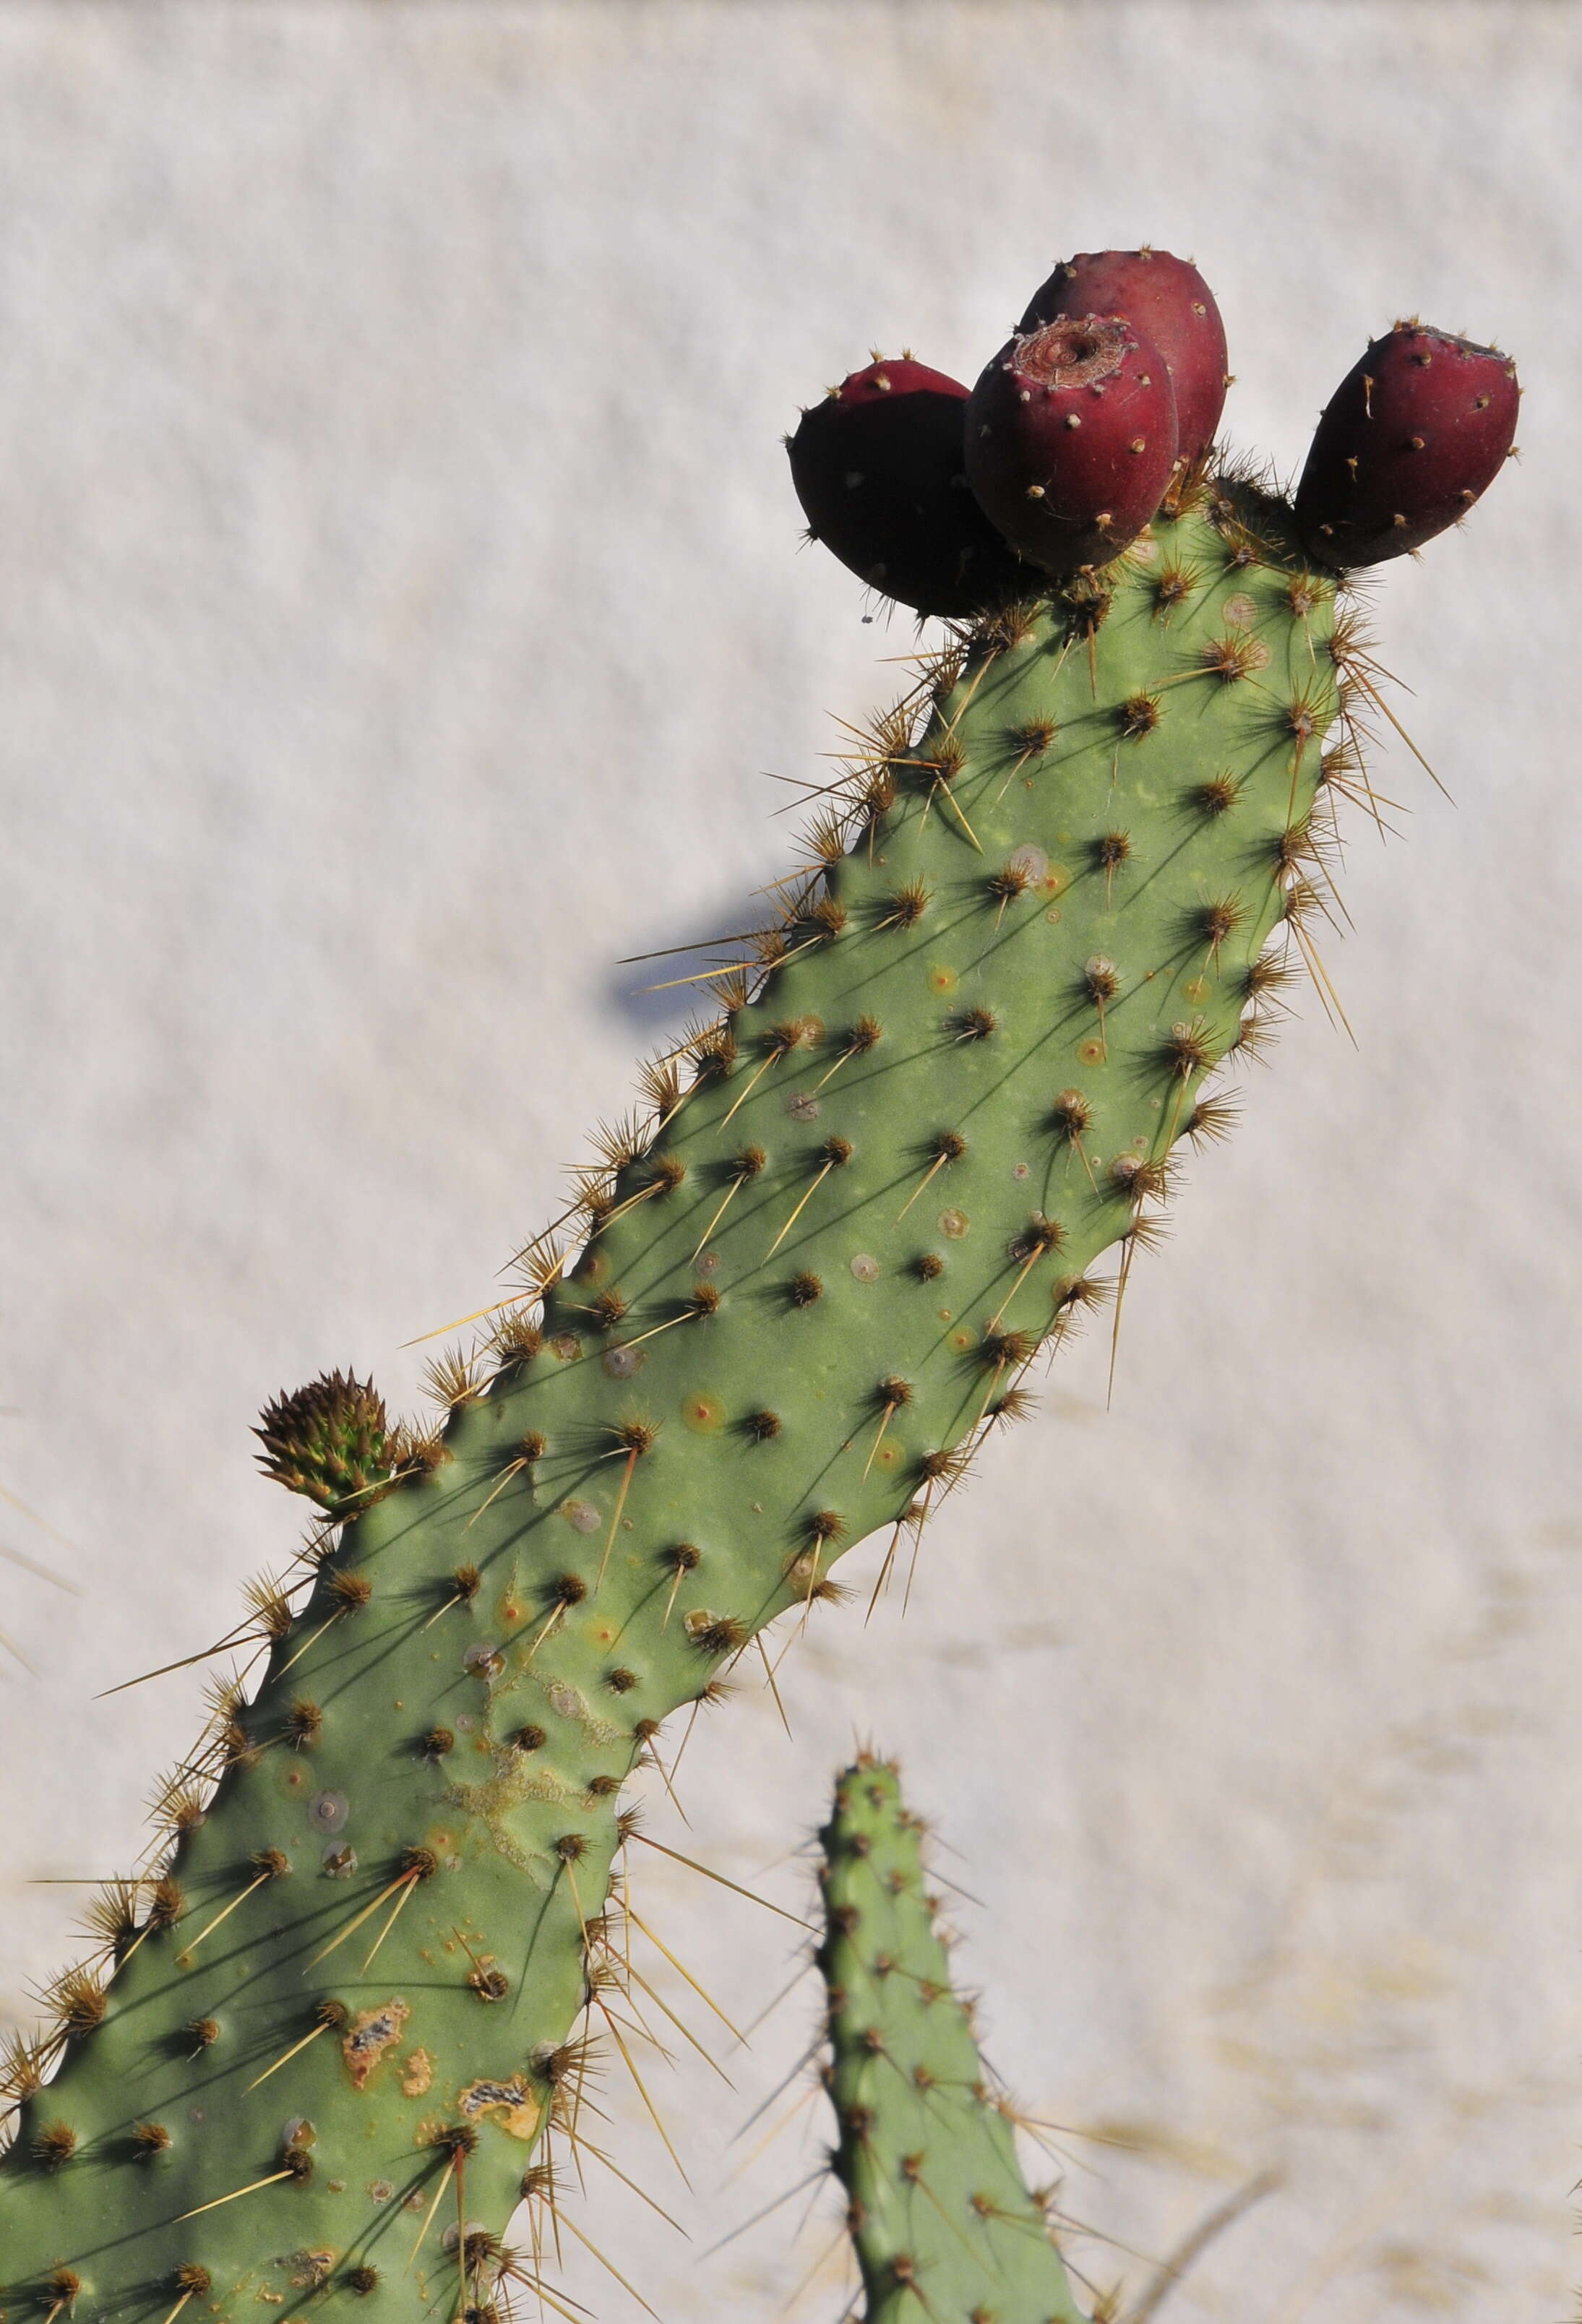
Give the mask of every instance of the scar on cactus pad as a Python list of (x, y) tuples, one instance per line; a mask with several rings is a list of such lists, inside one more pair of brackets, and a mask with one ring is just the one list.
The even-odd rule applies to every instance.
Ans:
[(254, 1657), (245, 1677), (217, 1683), (207, 1734), (164, 1785), (147, 1860), (94, 1906), (89, 1958), (53, 1987), (44, 2031), (13, 2043), (3, 2070), (15, 2134), (0, 2167), (5, 2313), (163, 2316), (187, 2297), (220, 2319), (320, 2285), (393, 2319), (488, 2304), (498, 2240), (515, 2205), (573, 2177), (592, 2045), (633, 2074), (626, 1967), (650, 1941), (625, 1871), (648, 1838), (617, 1795), (639, 1763), (675, 1778), (660, 1729), (758, 1667), (764, 1626), (837, 1600), (844, 1550), (884, 1529), (880, 1589), (915, 1561), (929, 1517), (1030, 1403), (1029, 1377), (1087, 1317), (1114, 1308), (1180, 1182), (1182, 1151), (1224, 1136), (1235, 1114), (1223, 1074), (1266, 1041), (1301, 966), (1335, 1009), (1318, 947), (1340, 806), (1374, 809), (1360, 755), (1381, 678), (1343, 579), (1308, 557), (1282, 498), (1207, 456), (1181, 471), (1118, 556), (950, 627), (906, 693), (862, 731), (766, 926), (706, 975), (719, 1005), (643, 1068), (642, 1110), (605, 1130), (568, 1213), (527, 1249), (474, 1349), (434, 1367), (443, 1434), (393, 1441), (370, 1388), (340, 1374), (274, 1405), (262, 1424), (264, 1460), (319, 1507), (305, 1548), (221, 1645)]

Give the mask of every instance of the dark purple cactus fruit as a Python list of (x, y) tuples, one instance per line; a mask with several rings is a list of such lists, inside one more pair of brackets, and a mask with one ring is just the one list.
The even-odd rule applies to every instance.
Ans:
[(911, 359), (874, 362), (804, 413), (794, 436), (787, 439), (793, 483), (812, 536), (871, 587), (925, 614), (964, 618), (1028, 588), (1030, 577), (977, 505), (964, 474), (964, 415), (969, 391), (962, 383)]
[(1092, 315), (1124, 317), (1159, 350), (1170, 374), (1177, 411), (1178, 457), (1189, 465), (1214, 440), (1228, 386), (1226, 340), (1223, 321), (1213, 294), (1196, 267), (1169, 253), (1145, 246), (1136, 251), (1081, 254), (1059, 264), (1031, 300), (1017, 328), (1025, 334), (1054, 320)]
[(1158, 506), (1178, 454), (1175, 408), (1169, 374), (1160, 354), (1135, 326), (1124, 318), (1089, 316), (1058, 321), (1007, 343), (985, 368), (971, 393), (967, 427), (967, 470), (978, 501), (1013, 547), (1047, 574), (1060, 576), (1112, 559), (1143, 530)]
[(1512, 447), (1521, 395), (1513, 361), (1501, 352), (1435, 329), (1413, 320), (1400, 323), (1371, 346), (1324, 408), (1293, 503), (1297, 530), (1306, 552), (1319, 562), (1342, 568), (1370, 566), (1414, 550), (1460, 519), (1488, 487)]

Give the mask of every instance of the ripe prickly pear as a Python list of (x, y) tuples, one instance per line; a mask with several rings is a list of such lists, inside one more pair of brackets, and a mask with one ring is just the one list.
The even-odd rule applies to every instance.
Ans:
[(1296, 496), (1294, 512), (1298, 533), (1307, 554), (1333, 567), (1365, 567), (1414, 550), (1462, 517), (1487, 488), (1513, 446), (1520, 394), (1513, 362), (1501, 352), (1412, 321), (1402, 322), (1373, 344), (1334, 393), (1321, 416)]
[(979, 502), (1014, 549), (1046, 573), (1061, 576), (1114, 558), (1141, 531), (1157, 508), (1177, 457), (1175, 401), (1166, 364), (1151, 341), (1124, 318), (1064, 318), (1007, 343), (980, 375), (967, 409), (967, 470)]
[(794, 486), (812, 534), (871, 587), (925, 614), (966, 617), (1027, 587), (1030, 579), (978, 506), (966, 480), (963, 419), (969, 392), (961, 383), (909, 358), (876, 362), (850, 376), (806, 412), (787, 444)]
[(1192, 263), (1146, 245), (1138, 251), (1082, 254), (1059, 263), (1031, 300), (1018, 327), (1025, 334), (1058, 319), (1096, 314), (1124, 317), (1154, 345), (1170, 373), (1177, 407), (1178, 457), (1189, 465), (1214, 440), (1228, 386), (1226, 338), (1221, 315), (1208, 285)]

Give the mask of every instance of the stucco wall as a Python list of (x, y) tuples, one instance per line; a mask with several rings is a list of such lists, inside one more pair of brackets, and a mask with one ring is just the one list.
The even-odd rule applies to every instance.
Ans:
[[(1198, 256), (1232, 334), (1231, 434), (1295, 470), (1316, 409), (1371, 332), (1402, 310), (1503, 339), (1522, 362), (1524, 454), (1466, 531), (1383, 578), (1377, 606), (1406, 721), (1457, 803), (1386, 733), (1375, 767), (1401, 844), (1352, 829), (1345, 889), (1356, 929), (1329, 946), (1355, 1047), (1304, 996), (1233, 1144), (1198, 1167), (1168, 1250), (1133, 1277), (1112, 1410), (1098, 1341), (1060, 1360), (1041, 1416), (931, 1534), (910, 1609), (832, 1618), (781, 1674), (796, 1748), (752, 1692), (688, 1748), (683, 1844), (795, 1906), (830, 1770), (859, 1735), (902, 1753), (918, 1800), (961, 1850), (963, 1975), (987, 1989), (992, 2055), (1037, 2113), (1078, 2130), (1130, 2124), (1130, 2149), (1068, 2137), (1069, 2211), (1149, 2254), (1264, 2163), (1289, 2176), (1173, 2295), (1174, 2312), (1250, 2324), (1354, 2324), (1412, 2311), (1554, 2324), (1576, 2271), (1567, 2201), (1582, 2128), (1582, 1522), (1578, 1518), (1577, 509), (1578, 14), (1564, 5), (13, 5), (0, 10), (0, 1480), (66, 1538), (5, 1516), (0, 1543), (51, 1560), (79, 1596), (0, 1567), (0, 1621), (35, 1666), (0, 1670), (0, 2017), (59, 1962), (78, 1899), (36, 1881), (125, 1863), (153, 1775), (190, 1740), (199, 1673), (93, 1702), (93, 1692), (221, 1633), (243, 1576), (289, 1550), (293, 1513), (250, 1469), (248, 1427), (265, 1393), (342, 1361), (412, 1397), (419, 1333), (469, 1308), (559, 1194), (585, 1125), (624, 1102), (631, 1056), (682, 1011), (634, 994), (617, 957), (722, 927), (785, 861), (784, 790), (892, 679), (908, 630), (863, 625), (856, 586), (798, 539), (778, 432), (874, 342), (972, 376), (1055, 254), (1147, 239)], [(804, 2176), (825, 2134), (813, 2104), (735, 2181), (761, 2129), (727, 2144), (812, 2037), (809, 1982), (717, 2080), (681, 2065), (663, 2102), (684, 2121), (691, 2196), (610, 2075), (624, 2160), (694, 2235), (682, 2246), (607, 2178), (577, 2215), (666, 2318), (771, 2318), (835, 2231), (828, 2200), (793, 2248), (803, 2196), (699, 2267), (698, 2252)], [(780, 1924), (653, 1860), (641, 1868), (671, 1941), (740, 2013), (791, 1974)], [(567, 2280), (610, 2318), (637, 2311), (585, 2260)], [(846, 2300), (832, 2262), (795, 2314), (835, 2319)], [(1097, 2240), (1074, 2247), (1099, 2282), (1142, 2267)]]

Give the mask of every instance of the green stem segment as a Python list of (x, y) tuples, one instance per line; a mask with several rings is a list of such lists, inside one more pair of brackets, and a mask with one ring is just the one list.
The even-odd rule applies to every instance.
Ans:
[(848, 2224), (865, 2292), (865, 2324), (928, 2324), (930, 2319), (970, 2319), (970, 2324), (1082, 2324), (1083, 2316), (1040, 2202), (1027, 2189), (1016, 2152), (1012, 2119), (978, 2054), (970, 2006), (955, 1992), (922, 1855), (922, 1827), (903, 1803), (896, 1768), (865, 1756), (838, 1779), (831, 1818), (821, 1835), (826, 1932), (818, 1960), (828, 1987), (830, 2065), (827, 2082), (840, 2131), (833, 2165), (848, 2199)]

